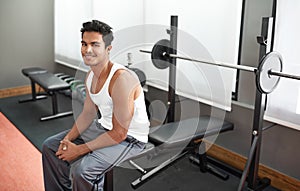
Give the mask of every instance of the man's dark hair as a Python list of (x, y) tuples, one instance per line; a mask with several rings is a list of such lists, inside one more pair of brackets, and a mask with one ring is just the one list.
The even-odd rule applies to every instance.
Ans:
[(102, 36), (102, 37), (105, 44), (105, 48), (110, 45), (114, 38), (113, 35), (112, 28), (108, 25), (107, 24), (97, 20), (93, 20), (88, 22), (83, 23), (83, 28), (80, 30), (82, 34), (80, 35), (83, 37), (84, 32), (97, 32), (103, 35)]

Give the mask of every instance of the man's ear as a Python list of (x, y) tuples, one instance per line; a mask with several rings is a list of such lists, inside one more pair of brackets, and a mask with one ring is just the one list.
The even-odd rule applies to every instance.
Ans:
[(108, 45), (110, 46), (107, 46), (108, 53), (112, 48), (112, 45)]

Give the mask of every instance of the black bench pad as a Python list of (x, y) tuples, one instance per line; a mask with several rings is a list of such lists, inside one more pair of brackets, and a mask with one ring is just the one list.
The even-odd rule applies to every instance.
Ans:
[(234, 126), (232, 123), (214, 117), (206, 116), (202, 116), (183, 120), (176, 122), (170, 123), (155, 127), (151, 128), (149, 136), (149, 141), (155, 144), (155, 145), (159, 145), (163, 143), (165, 145), (174, 145), (182, 143), (187, 143), (193, 140), (200, 139), (206, 136), (212, 135), (230, 130), (233, 130)]
[(38, 84), (46, 91), (54, 91), (65, 90), (70, 88), (70, 84), (62, 80), (53, 74), (48, 72), (44, 72), (46, 73), (41, 73), (30, 75), (29, 78)]
[(48, 70), (38, 67), (32, 67), (23, 69), (22, 70), (23, 75), (27, 76), (27, 77), (34, 74), (46, 73), (47, 71)]

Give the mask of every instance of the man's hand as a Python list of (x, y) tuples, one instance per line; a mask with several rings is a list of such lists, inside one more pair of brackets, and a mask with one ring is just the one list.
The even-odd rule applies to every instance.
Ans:
[(80, 156), (79, 151), (79, 146), (66, 139), (65, 139), (63, 140), (62, 140), (57, 152), (56, 151), (56, 155), (59, 159), (70, 162), (73, 160), (74, 160)]

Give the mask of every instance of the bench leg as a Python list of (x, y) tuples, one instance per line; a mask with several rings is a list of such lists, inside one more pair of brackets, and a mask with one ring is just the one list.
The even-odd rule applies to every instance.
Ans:
[(45, 95), (37, 95), (36, 92), (35, 84), (31, 79), (31, 94), (32, 94), (31, 98), (20, 100), (19, 99), (19, 103), (22, 103), (31, 101), (35, 101), (40, 99), (44, 99), (48, 97)]
[(52, 98), (52, 105), (53, 115), (56, 115), (58, 113), (58, 109), (57, 96), (55, 92), (53, 92), (52, 96), (51, 94)]
[(104, 191), (113, 191), (113, 169), (109, 170), (109, 171), (105, 173), (104, 184)]
[(220, 178), (224, 180), (227, 180), (229, 177), (229, 175), (222, 170), (215, 167), (208, 163), (207, 157), (205, 149), (205, 142), (200, 143), (204, 145), (200, 146), (199, 147), (199, 153), (194, 153), (196, 154), (192, 155), (189, 157), (190, 161), (197, 163), (199, 165), (200, 171), (204, 173), (209, 172)]
[(51, 92), (53, 93), (50, 93), (52, 100), (52, 105), (53, 115), (42, 117), (39, 119), (42, 121), (44, 121), (58, 118), (68, 116), (73, 114), (73, 112), (72, 111), (64, 112), (59, 113), (58, 110), (57, 97), (56, 92)]
[(59, 113), (55, 115), (53, 115), (42, 117), (40, 119), (41, 121), (45, 121), (53, 119), (56, 119), (62, 117), (68, 116), (73, 114), (73, 112), (71, 111), (67, 112), (65, 112)]
[(189, 157), (190, 161), (191, 161), (198, 164), (201, 172), (205, 173), (208, 172), (222, 179), (223, 180), (228, 180), (229, 176), (228, 174), (217, 168), (211, 165), (207, 162), (207, 156), (203, 156), (207, 154), (201, 154), (203, 155), (195, 156), (193, 155)]

